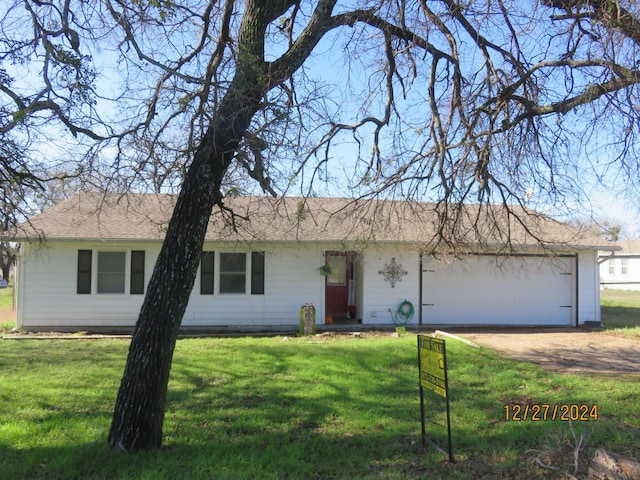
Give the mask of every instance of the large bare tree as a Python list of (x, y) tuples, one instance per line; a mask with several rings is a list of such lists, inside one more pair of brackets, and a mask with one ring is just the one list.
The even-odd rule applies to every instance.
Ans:
[[(174, 345), (196, 274), (206, 228), (214, 206), (224, 207), (223, 182), (231, 170), (241, 168), (269, 195), (300, 189), (309, 195), (331, 176), (333, 156), (342, 155), (343, 175), (339, 183), (357, 196), (388, 196), (437, 202), (444, 237), (464, 202), (559, 206), (580, 199), (587, 180), (615, 172), (631, 186), (639, 185), (637, 154), (640, 23), (637, 2), (626, 0), (464, 0), (355, 0), (343, 3), (336, 0), (180, 0), (96, 0), (22, 0), (2, 11), (0, 90), (2, 97), (0, 134), (15, 141), (49, 133), (55, 125), (65, 128), (85, 151), (82, 166), (108, 162), (120, 185), (131, 185), (161, 159), (180, 158), (186, 166), (177, 203), (140, 312), (116, 404), (108, 442), (115, 449), (130, 451), (160, 447), (168, 381)], [(130, 155), (127, 146), (144, 143), (146, 154)], [(15, 79), (25, 74), (34, 79), (29, 85)]]

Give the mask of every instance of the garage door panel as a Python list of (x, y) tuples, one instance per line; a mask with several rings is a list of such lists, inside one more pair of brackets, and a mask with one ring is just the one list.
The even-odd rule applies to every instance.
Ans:
[(514, 256), (506, 258), (477, 255), (449, 263), (433, 259), (425, 260), (423, 271), (423, 324), (442, 324), (533, 325), (571, 325), (573, 312), (573, 279), (572, 272), (573, 258), (557, 258)]

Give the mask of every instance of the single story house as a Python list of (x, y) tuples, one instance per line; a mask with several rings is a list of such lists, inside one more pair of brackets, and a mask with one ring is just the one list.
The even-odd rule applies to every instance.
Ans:
[(608, 251), (600, 252), (599, 260), (600, 268), (600, 284), (602, 288), (606, 288), (628, 290), (640, 290), (640, 240), (628, 240), (616, 243), (622, 249), (618, 251)]
[[(318, 323), (358, 322), (367, 325), (392, 325), (396, 319), (427, 327), (459, 325), (574, 326), (600, 321), (598, 251), (616, 249), (614, 245), (524, 208), (468, 205), (439, 217), (435, 213), (442, 205), (396, 201), (307, 198), (238, 197), (225, 199), (226, 209), (216, 209), (210, 221), (195, 284), (182, 324), (183, 328), (295, 328), (299, 323), (301, 306), (313, 303)], [(82, 194), (64, 201), (20, 226), (21, 252), (18, 271), (17, 326), (28, 330), (89, 331), (126, 330), (134, 326), (176, 197), (153, 194)], [(456, 231), (456, 243), (437, 242), (436, 230)]]

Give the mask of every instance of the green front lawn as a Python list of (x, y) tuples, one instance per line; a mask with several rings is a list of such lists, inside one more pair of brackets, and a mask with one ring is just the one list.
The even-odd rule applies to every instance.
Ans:
[[(640, 451), (639, 378), (550, 374), (531, 364), (501, 359), (489, 349), (476, 349), (454, 340), (447, 340), (454, 453), (457, 461), (452, 465), (433, 447), (421, 447), (416, 337), (410, 333), (399, 338), (363, 335), (363, 338), (322, 336), (306, 338), (183, 339), (177, 343), (165, 423), (165, 447), (159, 451), (129, 455), (110, 452), (105, 445), (114, 401), (129, 343), (122, 340), (0, 340), (0, 470), (4, 478), (79, 479), (278, 479), (553, 478), (564, 478), (560, 473), (541, 468), (537, 461), (573, 473), (573, 447), (582, 434), (588, 437), (581, 452), (581, 478), (586, 476), (586, 464), (597, 446), (638, 458)], [(598, 418), (587, 421), (505, 421), (505, 405), (517, 403), (598, 405)], [(440, 398), (425, 391), (427, 417), (434, 423), (427, 423), (428, 436), (445, 446), (444, 405)]]
[(11, 285), (7, 288), (0, 288), (0, 310), (12, 309), (13, 303), (13, 288)]
[(610, 289), (605, 289), (601, 291), (601, 303), (603, 324), (605, 328), (631, 337), (640, 338), (640, 291), (630, 291)]
[(12, 329), (15, 325), (15, 313), (13, 310), (13, 286), (6, 288), (0, 288), (0, 333)]

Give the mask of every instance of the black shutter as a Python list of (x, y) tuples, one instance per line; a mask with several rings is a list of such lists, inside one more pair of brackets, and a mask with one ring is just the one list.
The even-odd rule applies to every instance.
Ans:
[(264, 294), (265, 268), (265, 252), (252, 252), (251, 271), (251, 294), (257, 294), (261, 295)]
[(77, 277), (77, 294), (91, 294), (92, 260), (92, 250), (78, 250)]
[(130, 284), (130, 294), (144, 294), (145, 259), (145, 251), (131, 251), (131, 261)]
[(214, 251), (203, 251), (201, 254), (201, 261), (200, 284), (200, 293), (212, 295), (214, 292)]

